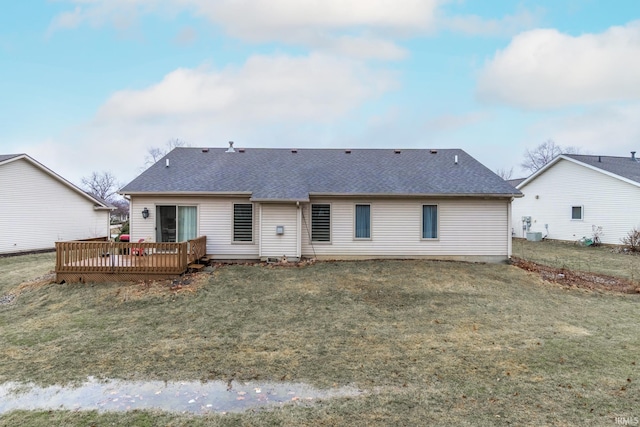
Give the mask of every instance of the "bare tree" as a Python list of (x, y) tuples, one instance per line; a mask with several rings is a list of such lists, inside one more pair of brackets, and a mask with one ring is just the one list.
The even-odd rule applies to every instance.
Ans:
[(523, 162), (520, 165), (523, 169), (531, 173), (533, 173), (537, 171), (553, 160), (554, 158), (563, 153), (572, 154), (577, 154), (581, 151), (579, 148), (571, 146), (565, 147), (558, 145), (552, 140), (547, 140), (533, 149), (526, 149)]
[(148, 148), (146, 157), (145, 158), (145, 167), (149, 167), (158, 161), (174, 148), (188, 146), (185, 141), (176, 138), (170, 140), (166, 143), (164, 148), (162, 147), (152, 147)]
[(104, 171), (100, 173), (94, 172), (88, 177), (83, 177), (81, 180), (83, 186), (86, 191), (94, 196), (111, 203), (117, 198), (117, 192), (121, 185), (116, 179), (114, 175), (110, 172)]
[(121, 218), (126, 218), (129, 213), (129, 203), (127, 199), (123, 198), (118, 198), (111, 201), (111, 203), (116, 209), (112, 212), (112, 216), (117, 216)]
[(507, 170), (506, 168), (500, 168), (495, 171), (496, 174), (504, 180), (508, 180), (512, 178), (513, 174), (513, 167), (511, 167), (511, 168)]

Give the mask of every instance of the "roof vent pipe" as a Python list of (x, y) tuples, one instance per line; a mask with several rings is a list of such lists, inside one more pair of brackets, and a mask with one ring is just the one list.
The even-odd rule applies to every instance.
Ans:
[(226, 153), (234, 153), (235, 151), (235, 149), (233, 147), (234, 142), (233, 141), (229, 141), (229, 147), (226, 151)]
[(170, 162), (168, 158), (166, 160), (166, 167), (169, 167), (169, 164)]
[(636, 155), (636, 151), (631, 151), (631, 158), (632, 160), (636, 160), (635, 153)]
[(458, 164), (458, 155), (455, 155), (454, 158), (454, 163), (457, 164)]

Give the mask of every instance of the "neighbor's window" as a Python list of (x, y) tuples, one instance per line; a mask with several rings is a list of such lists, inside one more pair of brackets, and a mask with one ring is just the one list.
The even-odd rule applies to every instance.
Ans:
[(311, 204), (311, 240), (317, 242), (331, 242), (330, 222), (330, 214), (331, 209), (329, 204)]
[(438, 220), (437, 205), (422, 205), (422, 239), (438, 239)]
[(371, 237), (370, 205), (366, 204), (355, 204), (355, 238), (360, 239), (370, 239)]
[(252, 204), (234, 204), (234, 209), (233, 240), (236, 242), (251, 242), (253, 239), (253, 213)]
[(583, 206), (572, 206), (571, 215), (571, 219), (574, 220), (582, 220), (583, 218)]

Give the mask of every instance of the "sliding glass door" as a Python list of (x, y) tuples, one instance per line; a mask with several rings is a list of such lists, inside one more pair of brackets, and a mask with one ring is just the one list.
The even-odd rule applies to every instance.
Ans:
[(156, 242), (180, 242), (190, 240), (197, 237), (197, 206), (184, 206), (166, 205), (156, 207)]

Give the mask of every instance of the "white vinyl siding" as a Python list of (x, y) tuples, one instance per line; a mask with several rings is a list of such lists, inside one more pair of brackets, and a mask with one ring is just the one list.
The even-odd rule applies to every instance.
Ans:
[(233, 219), (234, 223), (233, 228), (233, 242), (253, 242), (253, 204), (243, 204), (237, 203), (233, 205)]
[[(171, 196), (163, 197), (137, 196), (133, 195), (131, 199), (131, 241), (138, 241), (141, 237), (148, 241), (154, 241), (155, 231), (155, 205), (198, 205), (198, 236), (207, 236), (207, 253), (217, 259), (258, 259), (259, 255), (258, 251), (259, 237), (257, 205), (254, 205), (253, 226), (253, 242), (239, 244), (233, 242), (233, 205), (237, 203), (244, 204), (250, 203), (249, 198), (198, 196)], [(145, 220), (140, 213), (145, 206), (150, 210), (150, 217)]]
[(2, 233), (0, 240), (0, 253), (6, 253), (54, 248), (56, 241), (76, 240), (109, 236), (109, 210), (94, 210), (94, 202), (26, 160), (19, 159), (0, 166), (0, 229)]
[[(329, 224), (330, 242), (311, 242), (311, 203), (301, 203), (299, 209), (293, 204), (253, 204), (253, 242), (246, 244), (233, 244), (233, 203), (250, 203), (248, 198), (207, 197), (203, 196), (183, 197), (150, 197), (132, 196), (132, 207), (131, 232), (133, 241), (155, 235), (153, 216), (144, 221), (139, 213), (146, 205), (155, 216), (155, 205), (198, 205), (199, 235), (207, 235), (207, 253), (217, 259), (257, 259), (261, 257), (290, 257), (298, 253), (305, 257), (342, 258), (424, 257), (431, 258), (489, 257), (507, 259), (510, 237), (507, 220), (509, 200), (459, 199), (378, 199), (370, 201), (371, 223), (371, 239), (354, 239), (355, 202), (346, 198), (326, 198), (313, 200), (313, 204), (330, 206)], [(422, 205), (438, 205), (438, 240), (422, 239)], [(276, 235), (277, 225), (284, 225), (284, 235)]]
[[(261, 205), (260, 211), (261, 213), (261, 250), (260, 254), (261, 258), (280, 258), (284, 256), (288, 258), (295, 258), (299, 256), (298, 251), (298, 209), (295, 204), (276, 204), (266, 203)], [(283, 234), (277, 234), (277, 226), (283, 226)]]
[[(515, 235), (519, 237), (526, 237), (523, 232), (521, 217), (531, 215), (532, 222), (530, 231), (546, 233), (548, 224), (548, 238), (560, 240), (573, 241), (592, 235), (592, 225), (603, 227), (602, 243), (621, 244), (621, 240), (633, 227), (640, 227), (640, 217), (635, 213), (640, 212), (640, 187), (566, 160), (561, 160), (520, 189), (525, 196), (514, 200), (512, 210), (512, 219)], [(583, 206), (582, 220), (572, 220), (572, 206)]]
[[(372, 257), (418, 257), (451, 258), (468, 256), (473, 257), (507, 257), (509, 249), (508, 210), (510, 201), (506, 199), (467, 199), (379, 199), (371, 202), (371, 211), (375, 213), (375, 220), (371, 225), (372, 240), (355, 240), (353, 228), (355, 203), (348, 200), (334, 199), (323, 199), (313, 200), (313, 204), (331, 203), (331, 245), (321, 244), (311, 241), (308, 230), (303, 230), (302, 241), (302, 255), (327, 258)], [(422, 205), (438, 205), (438, 240), (422, 239)], [(306, 203), (303, 207), (304, 222), (310, 223), (310, 205)]]

